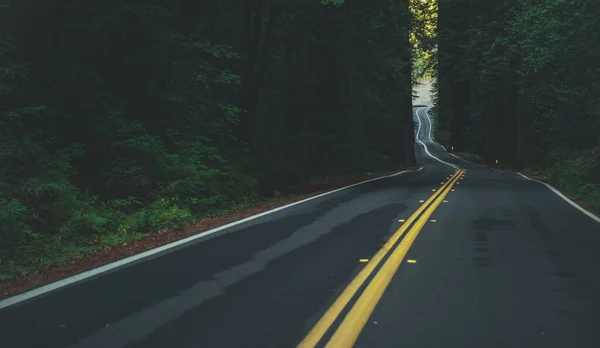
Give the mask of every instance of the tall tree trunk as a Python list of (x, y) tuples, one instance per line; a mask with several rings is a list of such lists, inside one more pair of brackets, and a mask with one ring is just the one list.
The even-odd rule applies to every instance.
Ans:
[(407, 23), (407, 27), (401, 26), (406, 29), (402, 36), (404, 38), (402, 47), (403, 53), (403, 61), (407, 63), (403, 67), (402, 73), (403, 77), (401, 89), (405, 95), (402, 99), (400, 104), (404, 106), (404, 112), (401, 112), (402, 121), (401, 123), (404, 146), (403, 160), (407, 163), (412, 164), (416, 164), (415, 147), (415, 127), (412, 106), (413, 85), (412, 76), (412, 46), (410, 42), (410, 35), (412, 19), (408, 0), (402, 1), (402, 22)]
[[(403, 120), (401, 125), (403, 130), (404, 148), (403, 160), (411, 164), (416, 164), (415, 147), (415, 126), (412, 108), (412, 64), (406, 64), (403, 74), (407, 82), (404, 82), (405, 98), (402, 102), (402, 105), (406, 104), (404, 111), (401, 116)], [(411, 48), (410, 43), (406, 40), (407, 45), (405, 50), (407, 58), (407, 62), (411, 62)]]
[(246, 65), (244, 71), (242, 90), (242, 106), (245, 110), (240, 123), (239, 130), (239, 134), (240, 138), (248, 143), (251, 148), (254, 146), (254, 139), (256, 131), (258, 106), (263, 85), (262, 81), (270, 59), (273, 39), (272, 37), (277, 19), (280, 13), (280, 9), (279, 5), (274, 5), (266, 0), (256, 0), (252, 1), (248, 0), (246, 7), (246, 12), (248, 33), (246, 49)]

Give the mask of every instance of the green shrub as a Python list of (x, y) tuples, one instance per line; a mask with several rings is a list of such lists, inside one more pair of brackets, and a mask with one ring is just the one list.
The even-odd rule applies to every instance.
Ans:
[(484, 162), (484, 158), (476, 154), (465, 152), (457, 152), (456, 155), (468, 161), (475, 163), (480, 163)]
[(573, 151), (555, 151), (550, 154), (548, 164), (542, 172), (548, 179), (550, 183), (563, 187), (568, 193), (587, 202), (596, 210), (600, 210), (600, 144), (592, 149)]

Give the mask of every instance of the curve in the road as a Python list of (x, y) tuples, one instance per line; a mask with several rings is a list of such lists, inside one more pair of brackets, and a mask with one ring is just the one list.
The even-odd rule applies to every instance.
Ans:
[(428, 108), (418, 108), (415, 113), (418, 124), (417, 135), (416, 140), (423, 148), (426, 154), (430, 157), (438, 161), (439, 162), (457, 169), (460, 168), (456, 165), (442, 160), (432, 154), (429, 150), (427, 146), (419, 137), (421, 133), (422, 124), (421, 117), (419, 117), (419, 112), (425, 110), (425, 114), (427, 117), (429, 123), (428, 127), (427, 136), (431, 143), (435, 143), (431, 137), (432, 128), (432, 122), (426, 112)]

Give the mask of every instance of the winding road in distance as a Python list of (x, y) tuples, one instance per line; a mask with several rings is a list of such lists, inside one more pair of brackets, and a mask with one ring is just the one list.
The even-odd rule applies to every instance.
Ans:
[(202, 237), (71, 284), (36, 296), (27, 295), (0, 301), (0, 346), (7, 348), (156, 348), (200, 347), (204, 348), (337, 347), (383, 348), (388, 347), (529, 347), (600, 347), (600, 219), (576, 207), (548, 187), (514, 173), (499, 172), (455, 158), (431, 140), (431, 121), (423, 107), (414, 109), (418, 126), (416, 151), (423, 168), (356, 185), (295, 204), (221, 230), (203, 233)]

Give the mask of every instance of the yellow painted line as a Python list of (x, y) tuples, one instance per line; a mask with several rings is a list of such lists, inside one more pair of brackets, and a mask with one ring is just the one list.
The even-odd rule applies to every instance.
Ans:
[(417, 261), (415, 260), (410, 259), (412, 260), (407, 260), (407, 264), (408, 263), (414, 264), (417, 263)]
[(372, 280), (359, 298), (326, 345), (325, 348), (351, 348), (354, 344), (376, 306), (414, 241), (423, 227), (445, 197), (452, 185), (459, 179), (457, 175), (453, 180), (435, 200), (432, 204), (415, 223)]
[(359, 262), (364, 263), (368, 262), (370, 260), (368, 259), (360, 259)]
[[(332, 305), (324, 314), (298, 346), (300, 348), (312, 348), (317, 344), (352, 298), (374, 270), (404, 233), (408, 228), (426, 208), (429, 204), (435, 200), (437, 193), (434, 194), (409, 217), (406, 223), (401, 226), (384, 245), (372, 258), (370, 262), (363, 268), (338, 297)], [(451, 181), (441, 189), (443, 190), (450, 187)], [(453, 177), (453, 180), (457, 180), (460, 174), (456, 173)], [(446, 196), (442, 192), (441, 196)]]

